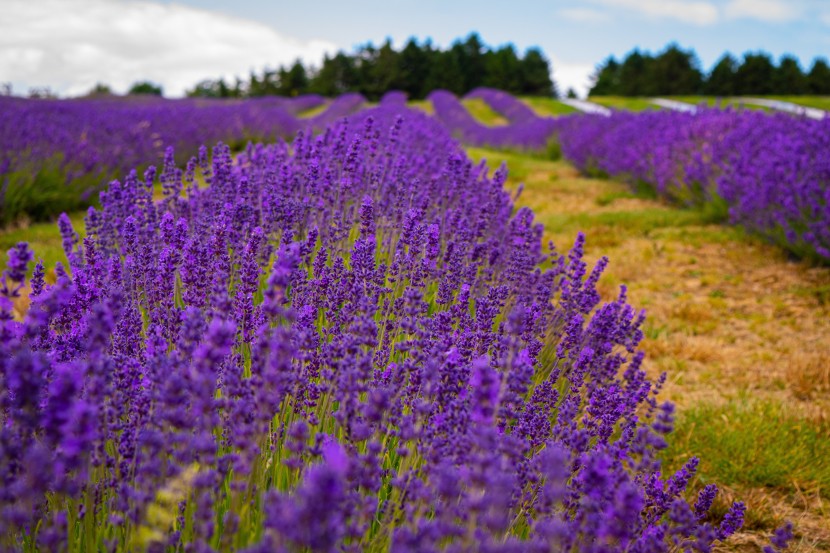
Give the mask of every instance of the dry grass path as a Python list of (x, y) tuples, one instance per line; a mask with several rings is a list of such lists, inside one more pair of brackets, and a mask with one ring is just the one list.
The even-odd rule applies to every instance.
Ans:
[(475, 159), (486, 158), (493, 168), (504, 159), (510, 170), (509, 187), (526, 184), (518, 203), (533, 208), (558, 250), (566, 250), (581, 230), (586, 233), (588, 259), (611, 258), (601, 289), (604, 298), (614, 298), (621, 283), (628, 285), (630, 303), (648, 310), (645, 347), (650, 374), (669, 373), (664, 395), (678, 404), (678, 426), (665, 459), (674, 468), (694, 454), (701, 456), (699, 485), (713, 481), (724, 486), (727, 498), (740, 497), (750, 508), (746, 532), (730, 548), (758, 552), (757, 541), (784, 518), (795, 521), (800, 539), (795, 551), (830, 550), (830, 282), (830, 269), (811, 267), (788, 259), (780, 250), (735, 228), (712, 223), (705, 212), (673, 208), (656, 200), (632, 194), (623, 183), (582, 177), (569, 164), (481, 149), (468, 150)]

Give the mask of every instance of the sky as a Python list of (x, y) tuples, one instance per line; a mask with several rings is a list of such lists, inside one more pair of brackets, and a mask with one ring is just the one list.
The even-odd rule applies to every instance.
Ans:
[(596, 65), (612, 54), (619, 59), (635, 48), (656, 53), (672, 42), (696, 50), (703, 70), (708, 70), (727, 51), (739, 56), (748, 51), (768, 51), (777, 61), (783, 53), (796, 56), (806, 71), (815, 58), (830, 55), (830, 1), (826, 0), (367, 0), (302, 0), (3, 0), (0, 21), (0, 83), (10, 83), (15, 94), (26, 94), (30, 89), (48, 87), (62, 96), (80, 95), (102, 82), (121, 94), (139, 79), (162, 84), (166, 96), (179, 97), (201, 79), (240, 76), (300, 60), (318, 66), (325, 52), (348, 51), (368, 42), (379, 44), (389, 37), (398, 48), (411, 36), (443, 48), (475, 31), (491, 47), (511, 42), (520, 51), (538, 45), (551, 62), (556, 83), (562, 92), (571, 87), (584, 96)]

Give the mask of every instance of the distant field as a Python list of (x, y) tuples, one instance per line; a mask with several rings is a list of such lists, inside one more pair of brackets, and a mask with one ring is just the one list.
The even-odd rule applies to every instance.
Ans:
[(555, 116), (572, 114), (579, 112), (574, 107), (569, 106), (554, 98), (538, 97), (520, 97), (521, 101), (528, 105), (540, 116)]
[(648, 98), (636, 97), (602, 96), (592, 96), (587, 99), (597, 104), (613, 109), (629, 111), (644, 111), (650, 109), (662, 109), (654, 104)]
[(508, 122), (503, 116), (491, 108), (483, 99), (476, 98), (470, 99), (462, 99), (461, 102), (472, 116), (481, 123), (492, 126), (508, 124)]
[[(693, 95), (695, 96), (663, 96), (666, 98), (695, 105), (720, 106), (732, 106), (755, 110), (772, 111), (768, 108), (745, 103), (746, 97), (729, 97), (725, 98), (710, 96)], [(588, 99), (593, 102), (610, 108), (631, 111), (642, 111), (648, 109), (662, 109), (650, 102), (650, 98), (642, 97), (629, 97), (595, 96)], [(830, 97), (822, 96), (764, 96), (758, 95), (751, 98), (762, 98), (789, 102), (806, 107), (811, 107), (830, 111)]]
[[(651, 98), (645, 97), (593, 96), (587, 100), (612, 109), (635, 112), (665, 109), (652, 103)], [(749, 104), (744, 97), (721, 98), (712, 96), (664, 96), (666, 98), (695, 105), (718, 106), (772, 112), (771, 108)], [(576, 109), (563, 103), (558, 99), (543, 97), (520, 97), (519, 99), (530, 107), (540, 116), (559, 116), (580, 113)], [(493, 126), (507, 124), (506, 120), (480, 99), (463, 99), (462, 103), (474, 118), (483, 124)], [(830, 97), (814, 96), (757, 96), (757, 97), (791, 102), (802, 106), (822, 109), (830, 111)], [(432, 114), (433, 110), (430, 101), (410, 101), (409, 106)]]
[(315, 107), (308, 110), (302, 111), (297, 114), (298, 117), (303, 118), (309, 118), (320, 114), (324, 112), (329, 106), (331, 102), (327, 101)]
[(807, 107), (811, 107), (830, 111), (830, 97), (826, 96), (758, 96), (762, 98), (785, 101)]

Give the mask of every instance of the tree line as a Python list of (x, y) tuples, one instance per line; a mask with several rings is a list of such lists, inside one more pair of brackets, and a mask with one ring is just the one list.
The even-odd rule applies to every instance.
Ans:
[(672, 43), (655, 56), (635, 48), (619, 63), (612, 55), (600, 64), (592, 78), (593, 83), (588, 96), (616, 95), (621, 96), (654, 96), (703, 94), (713, 96), (830, 94), (830, 67), (824, 58), (816, 58), (806, 73), (794, 56), (782, 55), (777, 65), (767, 52), (747, 52), (740, 60), (728, 52), (722, 56), (708, 73), (703, 73), (694, 50), (684, 50)]
[(447, 89), (461, 96), (477, 87), (484, 86), (500, 89), (517, 95), (556, 96), (558, 91), (551, 77), (550, 63), (539, 48), (530, 48), (521, 56), (511, 44), (495, 48), (488, 47), (475, 32), (463, 40), (457, 40), (447, 49), (436, 48), (429, 40), (422, 43), (411, 37), (400, 50), (396, 50), (388, 38), (379, 48), (370, 43), (359, 47), (352, 55), (341, 51), (331, 57), (326, 54), (320, 67), (306, 67), (298, 60), (291, 65), (272, 70), (267, 69), (260, 74), (251, 72), (247, 80), (237, 78), (231, 83), (221, 79), (204, 80), (187, 92), (189, 97), (255, 97), (271, 95), (292, 96), (309, 93), (332, 97), (348, 92), (359, 92), (371, 100), (377, 100), (388, 90), (402, 90), (412, 99), (423, 99), (434, 89)]

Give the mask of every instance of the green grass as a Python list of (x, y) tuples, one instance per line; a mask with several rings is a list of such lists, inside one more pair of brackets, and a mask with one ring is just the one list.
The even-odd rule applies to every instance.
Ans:
[(80, 168), (75, 166), (63, 167), (62, 155), (56, 155), (51, 158), (37, 162), (27, 162), (22, 164), (19, 169), (6, 174), (0, 178), (0, 228), (14, 224), (21, 220), (36, 221), (49, 220), (61, 212), (77, 210), (94, 202), (98, 195), (101, 185), (116, 177), (117, 172), (111, 169), (100, 168), (96, 174), (83, 174), (68, 182), (68, 176), (77, 172)]
[(503, 116), (491, 108), (484, 100), (477, 98), (471, 99), (462, 99), (461, 102), (471, 115), (478, 121), (483, 124), (491, 126), (502, 125), (509, 123)]
[[(727, 106), (740, 107), (751, 110), (772, 111), (768, 108), (745, 103), (745, 99), (741, 97), (734, 97), (720, 98), (712, 96), (692, 95), (684, 95), (680, 96), (665, 96), (665, 98), (696, 105), (704, 104), (708, 106)], [(641, 97), (593, 96), (588, 100), (609, 108), (627, 111), (641, 111), (660, 108), (650, 102), (650, 98)], [(811, 107), (830, 111), (830, 97), (822, 96), (772, 96), (759, 95), (750, 97), (784, 101), (807, 107)], [(530, 100), (537, 100), (555, 102), (555, 100), (528, 98), (524, 100), (537, 110), (537, 113), (548, 115), (556, 115), (561, 114), (554, 112), (547, 113), (543, 107), (537, 108)]]
[(430, 115), (434, 114), (434, 108), (431, 102), (427, 100), (412, 100), (407, 103), (408, 107), (414, 109), (422, 111)]
[(596, 213), (578, 213), (570, 215), (559, 215), (542, 221), (547, 229), (555, 233), (575, 231), (590, 228), (599, 228), (630, 236), (648, 236), (654, 231), (659, 229), (706, 225), (713, 223), (710, 216), (705, 212), (697, 209), (672, 210), (657, 206), (637, 210), (619, 211), (611, 211)]
[[(826, 96), (797, 96), (759, 95), (750, 97), (784, 101), (807, 107), (812, 107), (826, 110), (830, 110), (830, 97)], [(742, 101), (742, 97), (720, 98), (712, 96), (696, 96), (669, 96), (665, 97), (675, 100), (690, 103), (695, 105), (704, 104), (712, 106), (722, 103), (733, 105), (740, 105)], [(750, 109), (759, 109), (759, 106), (750, 106), (745, 106)]]
[(556, 99), (544, 97), (522, 97), (519, 99), (529, 106), (535, 111), (537, 115), (544, 116), (555, 116), (572, 114), (580, 112), (577, 109), (567, 105)]
[(811, 107), (830, 111), (830, 97), (826, 96), (757, 96), (755, 97), (789, 102), (806, 107)]
[(715, 97), (709, 96), (700, 96), (694, 95), (690, 96), (664, 96), (664, 98), (687, 103), (694, 105), (699, 105), (704, 104), (708, 106), (713, 106), (717, 104), (719, 99)]
[(330, 102), (326, 101), (320, 105), (307, 110), (301, 112), (297, 114), (297, 117), (302, 118), (309, 118), (320, 114), (324, 112), (329, 106)]
[(531, 171), (537, 170), (539, 165), (540, 160), (527, 154), (520, 152), (469, 147), (466, 149), (470, 157), (477, 162), (485, 159), (491, 164), (495, 163), (497, 165), (503, 161), (507, 164), (509, 177), (521, 181), (527, 178)]
[[(35, 261), (42, 259), (47, 270), (53, 268), (56, 262), (60, 262), (66, 266), (67, 260), (62, 247), (62, 241), (55, 218), (55, 221), (35, 223), (24, 227), (0, 231), (0, 252), (2, 252), (2, 263), (4, 267), (6, 260), (6, 252), (19, 242), (28, 242), (35, 255)], [(74, 212), (69, 214), (75, 230), (82, 238), (85, 234), (84, 220), (85, 212)], [(30, 267), (30, 273), (34, 266), (34, 262)]]
[(677, 469), (693, 454), (702, 459), (698, 474), (701, 481), (753, 487), (769, 487), (787, 491), (792, 491), (818, 488), (825, 497), (830, 497), (830, 429), (826, 423), (812, 421), (792, 414), (785, 405), (776, 402), (754, 400), (750, 397), (741, 397), (723, 405), (699, 404), (679, 413), (675, 432), (669, 438), (669, 447), (663, 455), (670, 468)]
[(607, 96), (592, 96), (587, 99), (595, 103), (609, 108), (627, 111), (643, 111), (651, 109), (662, 109), (651, 102), (649, 98), (635, 97)]

